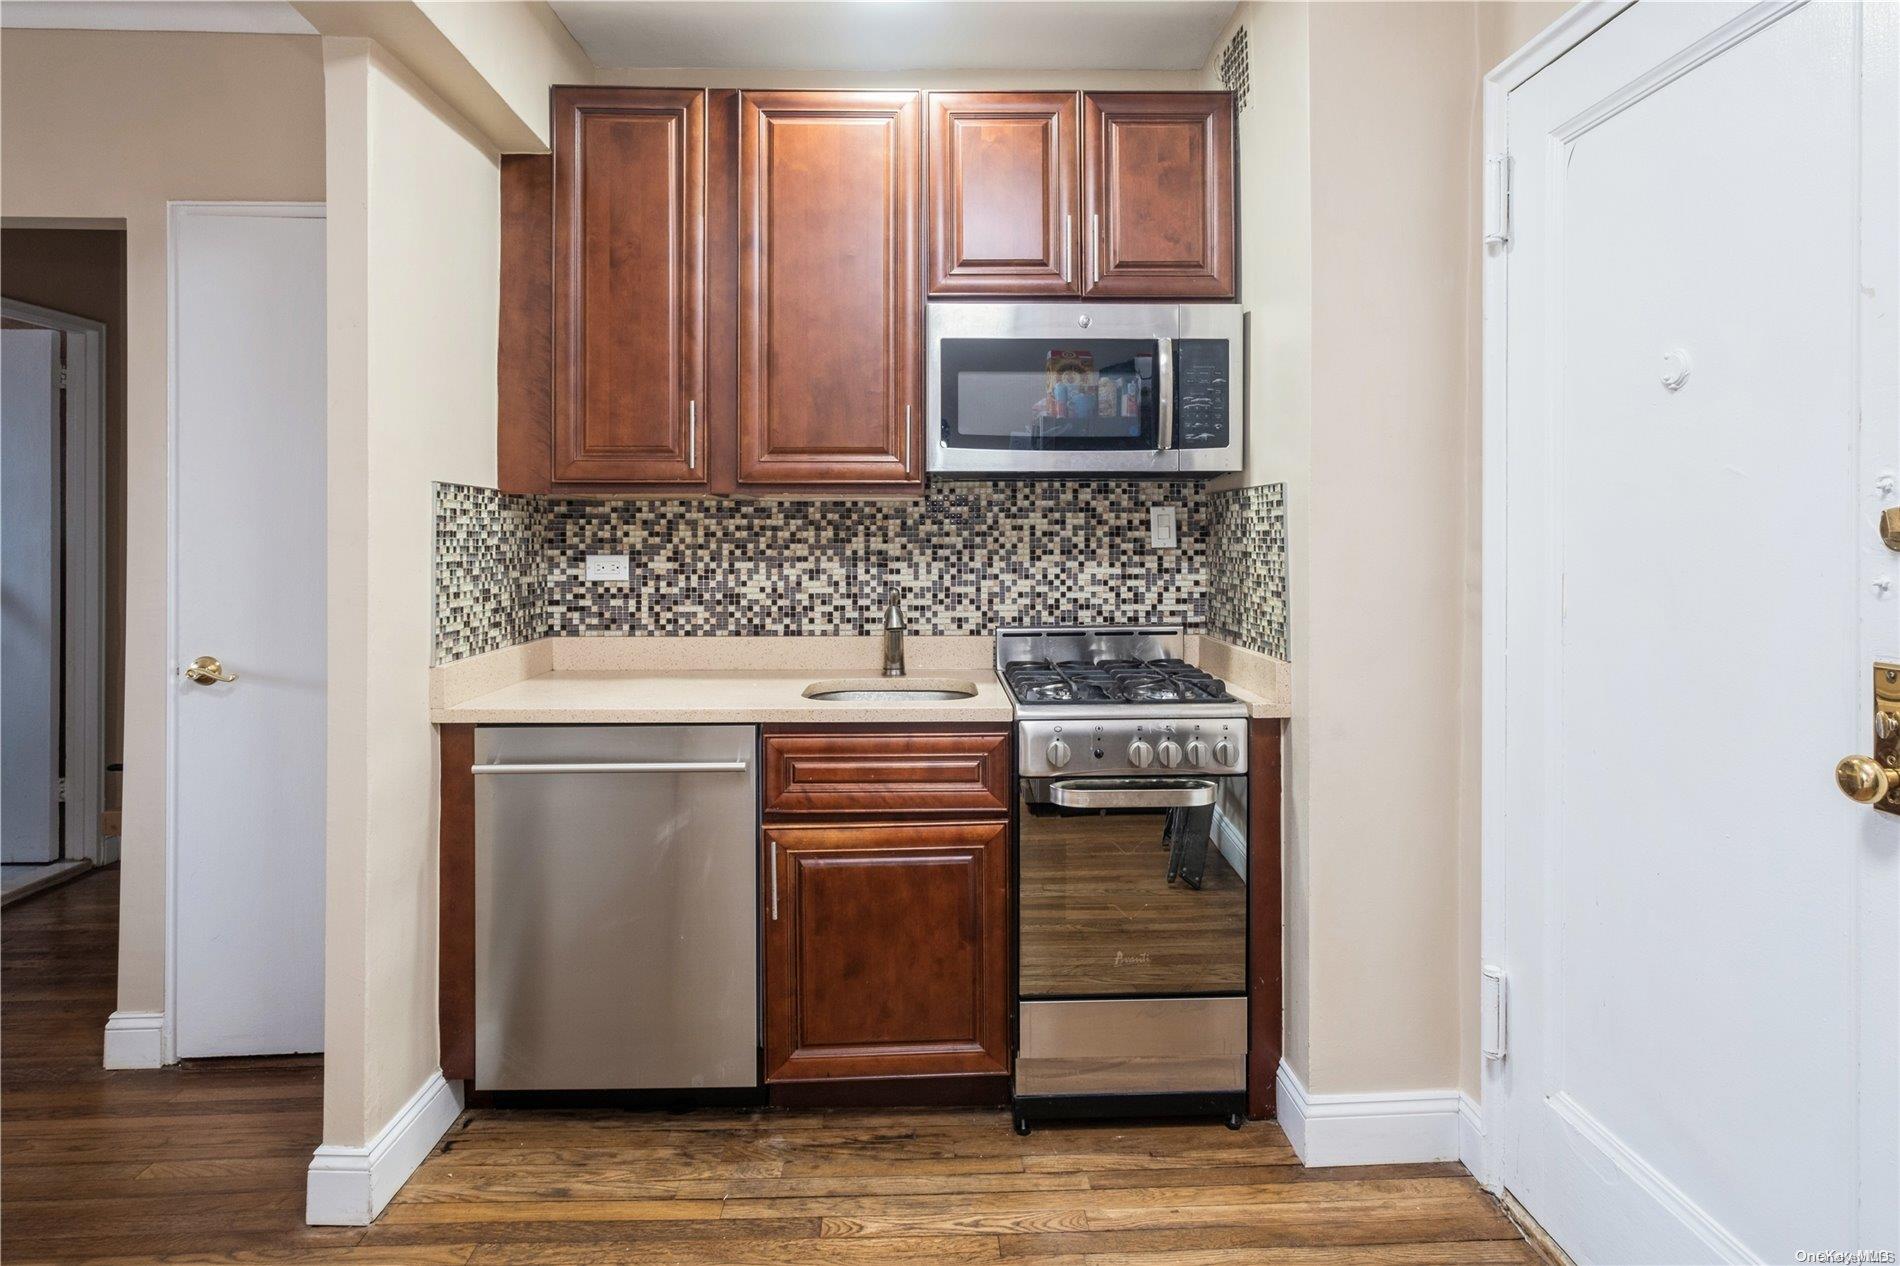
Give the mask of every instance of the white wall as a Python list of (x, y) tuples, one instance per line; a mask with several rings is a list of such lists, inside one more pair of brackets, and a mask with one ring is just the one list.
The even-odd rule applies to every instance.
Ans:
[(496, 475), (496, 357), (499, 250), (499, 165), (493, 146), (375, 46), (363, 40), (328, 39), (323, 50), (329, 121), (330, 663), (361, 668), (333, 673), (330, 686), (326, 1034), (324, 1138), (327, 1145), (359, 1146), (375, 1135), (439, 1065), (436, 1014), (437, 774), (435, 732), (427, 719), (432, 637), (432, 480), (492, 485)]
[(592, 82), (594, 65), (548, 6), (535, 0), (494, 0), (474, 4), (461, 0), (424, 0), (416, 6), (441, 31), (458, 53), (537, 137), (543, 150), (550, 144), (549, 86)]
[(318, 40), (308, 36), (7, 29), (0, 43), (0, 146), (5, 165), (0, 211), (7, 217), (125, 224), (127, 346), (124, 780), (118, 1009), (129, 1012), (162, 1012), (165, 1000), (166, 836), (165, 721), (172, 667), (167, 660), (168, 396), (166, 209), (167, 200), (324, 200), (323, 81)]

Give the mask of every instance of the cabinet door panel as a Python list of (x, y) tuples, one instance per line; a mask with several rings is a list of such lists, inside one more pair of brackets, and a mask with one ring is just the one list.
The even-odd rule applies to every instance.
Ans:
[(739, 482), (754, 485), (916, 485), (919, 481), (921, 298), (917, 260), (920, 107), (915, 93), (760, 92), (743, 94), (740, 149), (741, 240)]
[(952, 825), (873, 825), (842, 827), (768, 827), (765, 831), (767, 877), (765, 963), (767, 1081), (1006, 1072), (1009, 995), (1007, 822)]
[(1087, 296), (1096, 297), (1226, 298), (1234, 294), (1234, 229), (1231, 95), (1223, 93), (1094, 93), (1086, 94), (1084, 132), (1088, 262)]
[(932, 93), (930, 99), (931, 294), (1072, 295), (1078, 292), (1075, 265), (1077, 179), (1076, 94), (999, 92), (995, 93)]
[(705, 186), (705, 94), (698, 90), (558, 89), (555, 95), (555, 396), (554, 483), (705, 483), (708, 457), (703, 431), (705, 358), (704, 200)]

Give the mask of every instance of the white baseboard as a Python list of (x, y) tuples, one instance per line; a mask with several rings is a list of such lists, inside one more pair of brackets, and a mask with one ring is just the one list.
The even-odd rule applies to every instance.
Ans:
[(1495, 1191), (1495, 1186), (1490, 1177), (1485, 1145), (1485, 1132), (1481, 1105), (1468, 1094), (1460, 1093), (1458, 1097), (1459, 1159), (1480, 1184)]
[(1276, 1079), (1278, 1119), (1296, 1153), (1307, 1167), (1458, 1160), (1460, 1152), (1460, 1093), (1454, 1090), (1310, 1095), (1292, 1069), (1282, 1061)]
[(1217, 849), (1239, 876), (1243, 879), (1247, 878), (1248, 864), (1247, 844), (1243, 828), (1234, 824), (1223, 814), (1217, 813), (1214, 820), (1215, 824), (1214, 836)]
[(438, 1069), (365, 1147), (323, 1146), (316, 1149), (307, 1176), (306, 1222), (311, 1225), (370, 1225), (455, 1121), (463, 1105), (461, 1083), (449, 1084)]
[(142, 1069), (159, 1068), (170, 1062), (164, 1012), (114, 1011), (105, 1025), (103, 1066), (108, 1069)]

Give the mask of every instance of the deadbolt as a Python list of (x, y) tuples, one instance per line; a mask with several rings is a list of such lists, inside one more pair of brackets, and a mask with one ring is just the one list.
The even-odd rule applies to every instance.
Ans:
[(1882, 511), (1880, 526), (1881, 538), (1886, 547), (1894, 551), (1900, 551), (1900, 507), (1890, 507)]
[(1855, 755), (1844, 758), (1837, 764), (1835, 772), (1837, 784), (1848, 797), (1858, 803), (1879, 805), (1888, 799), (1896, 783), (1900, 781), (1900, 771), (1887, 768), (1868, 756)]
[(1835, 769), (1836, 784), (1850, 799), (1888, 813), (1900, 814), (1900, 663), (1875, 662), (1873, 669), (1873, 756), (1853, 755), (1840, 760)]

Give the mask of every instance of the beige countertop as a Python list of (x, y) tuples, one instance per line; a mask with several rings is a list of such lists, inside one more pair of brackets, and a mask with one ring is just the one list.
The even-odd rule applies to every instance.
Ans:
[[(955, 722), (1008, 722), (1014, 711), (993, 670), (993, 647), (990, 637), (913, 636), (907, 644), (908, 675), (901, 681), (913, 688), (966, 683), (977, 688), (969, 699), (918, 701), (822, 701), (803, 696), (813, 683), (878, 685), (881, 644), (876, 637), (789, 638), (549, 638), (435, 668), (431, 675), (431, 721), (443, 724), (597, 724)], [(1231, 692), (1257, 717), (1286, 717), (1291, 696), (1286, 664), (1206, 637), (1191, 637), (1189, 658), (1228, 680)]]
[(554, 723), (849, 723), (895, 721), (912, 722), (1008, 722), (1013, 708), (993, 673), (966, 672), (953, 676), (911, 676), (900, 680), (913, 688), (965, 682), (975, 685), (978, 692), (969, 699), (904, 702), (827, 701), (805, 698), (802, 691), (819, 681), (844, 683), (838, 672), (733, 670), (639, 672), (626, 670), (554, 670), (431, 712), (436, 722), (489, 724)]

